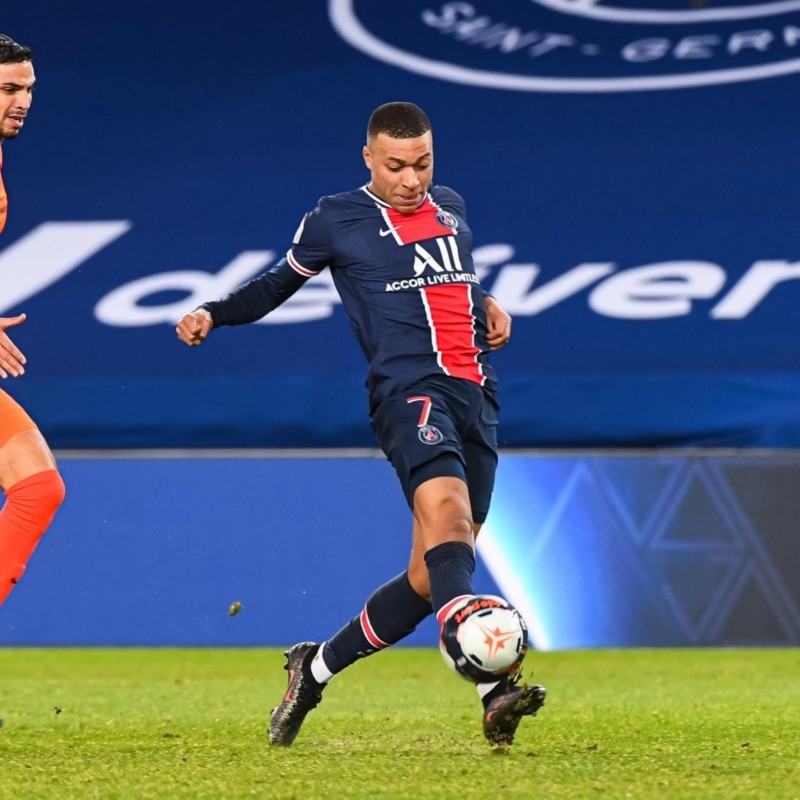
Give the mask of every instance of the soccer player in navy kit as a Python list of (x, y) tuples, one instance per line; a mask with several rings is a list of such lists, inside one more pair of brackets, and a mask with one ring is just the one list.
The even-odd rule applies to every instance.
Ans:
[[(221, 300), (204, 304), (178, 322), (177, 336), (188, 345), (200, 345), (214, 327), (254, 322), (278, 306), (312, 277), (328, 267), (357, 338), (369, 362), (368, 387), (373, 431), (396, 471), (413, 514), (412, 548), (408, 569), (375, 591), (361, 612), (323, 645), (303, 641), (286, 651), (289, 686), (281, 703), (273, 710), (269, 734), (271, 745), (292, 745), (308, 712), (320, 702), (323, 688), (333, 676), (358, 659), (400, 641), (433, 611), (441, 624), (455, 603), (473, 593), (474, 542), (489, 509), (497, 460), (497, 418), (496, 379), (488, 358), (490, 350), (503, 346), (510, 337), (510, 317), (480, 287), (472, 261), (472, 241), (461, 196), (446, 187), (432, 186), (433, 152), (431, 125), (423, 110), (410, 103), (390, 103), (377, 108), (370, 117), (363, 156), (372, 180), (360, 189), (321, 199), (318, 206), (303, 218), (287, 254), (276, 266)], [(511, 744), (522, 716), (535, 714), (545, 700), (542, 686), (517, 686), (518, 675), (477, 687), (484, 704), (483, 732), (492, 745)]]

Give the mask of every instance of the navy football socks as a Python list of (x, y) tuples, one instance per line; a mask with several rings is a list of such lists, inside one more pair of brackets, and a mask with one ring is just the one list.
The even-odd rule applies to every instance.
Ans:
[(473, 548), (464, 542), (449, 541), (438, 545), (427, 551), (424, 556), (428, 568), (431, 594), (431, 604), (436, 613), (440, 623), (446, 615), (453, 600), (457, 598), (474, 594), (472, 582), (472, 575), (475, 569), (475, 558)]
[(407, 572), (403, 572), (382, 586), (370, 597), (361, 613), (352, 620), (323, 645), (322, 658), (331, 673), (336, 674), (357, 660), (397, 642), (414, 631), (419, 623), (432, 613), (432, 604), (416, 593), (410, 585)]
[(447, 607), (457, 598), (473, 594), (472, 577), (475, 567), (475, 557), (472, 547), (462, 542), (445, 542), (430, 549), (424, 556), (429, 573), (432, 601), (428, 602), (414, 591), (409, 582), (407, 572), (398, 575), (374, 592), (359, 615), (355, 617), (322, 646), (322, 660), (330, 673), (336, 674), (357, 660), (395, 643), (407, 636), (435, 609), (447, 613)]

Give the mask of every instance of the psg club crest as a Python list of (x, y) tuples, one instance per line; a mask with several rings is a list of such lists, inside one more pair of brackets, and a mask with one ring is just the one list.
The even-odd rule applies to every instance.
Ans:
[(443, 435), (437, 427), (430, 425), (424, 425), (419, 427), (418, 432), (418, 436), (421, 442), (428, 445), (434, 445), (440, 443), (443, 439)]
[(446, 227), (456, 230), (458, 226), (458, 221), (452, 214), (440, 208), (435, 216), (438, 223)]

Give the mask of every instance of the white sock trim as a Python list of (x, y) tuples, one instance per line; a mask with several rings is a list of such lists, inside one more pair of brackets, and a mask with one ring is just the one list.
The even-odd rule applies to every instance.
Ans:
[(318, 683), (328, 683), (334, 675), (329, 669), (325, 663), (322, 654), (325, 643), (322, 643), (319, 647), (310, 665), (311, 674)]
[(480, 698), (482, 699), (496, 687), (499, 685), (500, 681), (499, 680), (491, 683), (480, 683), (476, 684), (476, 689)]

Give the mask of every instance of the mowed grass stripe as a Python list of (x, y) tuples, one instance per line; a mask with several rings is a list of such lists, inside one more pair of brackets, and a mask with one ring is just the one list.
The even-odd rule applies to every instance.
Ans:
[(480, 705), (473, 687), (449, 673), (436, 650), (396, 648), (364, 660), (333, 681), (292, 748), (270, 748), (265, 740), (269, 708), (279, 700), (286, 682), (281, 651), (272, 649), (5, 649), (0, 657), (0, 799), (57, 798), (443, 798), (474, 800), (505, 798), (739, 798), (800, 799), (800, 651), (796, 649), (757, 650), (608, 650), (528, 654), (525, 676), (548, 687), (548, 702), (537, 718), (524, 720), (515, 745), (503, 757), (493, 753), (482, 738)]

